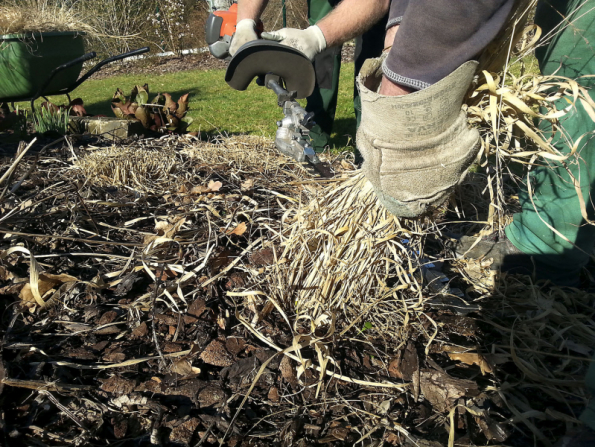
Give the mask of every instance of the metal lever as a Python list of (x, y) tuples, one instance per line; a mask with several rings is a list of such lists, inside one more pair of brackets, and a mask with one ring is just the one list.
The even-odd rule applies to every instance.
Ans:
[(283, 107), (284, 103), (288, 101), (294, 101), (297, 95), (297, 92), (293, 91), (290, 92), (281, 86), (281, 78), (278, 76), (270, 74), (267, 74), (265, 78), (265, 83), (266, 87), (272, 90), (277, 95), (278, 99), (278, 106)]
[(314, 119), (313, 119), (315, 115), (314, 112), (308, 112), (300, 122), (300, 125), (308, 129), (311, 129), (315, 124)]

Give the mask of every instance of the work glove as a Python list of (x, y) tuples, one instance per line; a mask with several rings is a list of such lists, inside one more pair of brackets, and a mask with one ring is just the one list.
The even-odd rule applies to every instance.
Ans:
[(361, 96), (362, 119), (355, 142), (364, 159), (363, 172), (372, 185), (380, 202), (393, 214), (398, 217), (415, 218), (426, 212), (430, 206), (438, 206), (447, 200), (454, 187), (462, 181), (478, 153), (480, 146), (479, 132), (468, 126), (465, 112), (461, 109), (463, 99), (473, 79), (477, 62), (466, 62), (445, 78), (425, 89), (402, 96), (386, 96), (376, 93), (382, 77), (382, 58), (367, 59), (358, 76), (357, 83)]
[(232, 39), (229, 50), (230, 55), (234, 56), (237, 51), (245, 44), (254, 40), (258, 39), (256, 32), (256, 24), (254, 20), (250, 19), (243, 19), (236, 24), (236, 30)]
[(306, 55), (312, 61), (316, 55), (326, 49), (326, 40), (323, 33), (318, 26), (314, 25), (304, 30), (289, 28), (284, 28), (278, 31), (261, 33), (263, 39), (276, 41), (284, 45), (292, 47)]

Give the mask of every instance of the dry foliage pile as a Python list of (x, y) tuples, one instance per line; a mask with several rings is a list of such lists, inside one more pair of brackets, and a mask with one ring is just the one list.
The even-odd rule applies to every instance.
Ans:
[(499, 444), (514, 438), (521, 446), (556, 438), (575, 420), (586, 398), (579, 385), (595, 335), (591, 317), (593, 296), (531, 284), (520, 278), (508, 278), (492, 293), (453, 270), (443, 268), (451, 283), (431, 273), (431, 264), (445, 258), (433, 225), (398, 221), (380, 208), (362, 176), (343, 163), (337, 178), (324, 182), (312, 178), (277, 153), (269, 139), (254, 137), (224, 138), (206, 143), (187, 137), (170, 136), (123, 145), (75, 145), (67, 140), (41, 150), (35, 158), (23, 157), (14, 170), (1, 172), (5, 198), (0, 206), (2, 241), (0, 299), (4, 303), (3, 386), (0, 402), (5, 411), (5, 445), (42, 442), (47, 445), (134, 443), (226, 445), (355, 445), (444, 445)]

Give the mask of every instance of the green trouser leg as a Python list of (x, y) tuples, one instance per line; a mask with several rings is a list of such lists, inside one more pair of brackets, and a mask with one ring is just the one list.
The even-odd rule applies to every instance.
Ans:
[(386, 26), (388, 19), (388, 14), (369, 30), (361, 36), (356, 39), (356, 45), (354, 57), (354, 109), (356, 117), (356, 131), (359, 127), (361, 118), (361, 100), (357, 86), (356, 79), (363, 64), (367, 59), (380, 57), (384, 47), (384, 40), (386, 32)]
[[(313, 61), (316, 75), (316, 83), (314, 91), (307, 99), (306, 111), (314, 113), (316, 125), (310, 132), (311, 143), (316, 152), (321, 152), (329, 143), (336, 111), (337, 104), (341, 58), (341, 46), (328, 48), (316, 56)], [(331, 11), (339, 2), (338, 0), (308, 0), (308, 16), (310, 25), (314, 25)]]
[[(580, 417), (581, 421), (595, 431), (595, 398), (592, 397), (587, 407)], [(587, 389), (591, 395), (591, 396), (595, 396), (595, 362), (591, 363), (591, 364), (586, 377), (585, 378), (585, 382)]]
[[(569, 157), (566, 162), (543, 161), (544, 166), (533, 170), (530, 176), (532, 196), (525, 190), (519, 193), (523, 212), (514, 215), (514, 220), (506, 229), (507, 236), (515, 246), (535, 259), (539, 276), (548, 278), (560, 285), (569, 285), (577, 281), (581, 270), (588, 262), (595, 246), (595, 226), (586, 222), (581, 212), (581, 205), (572, 178), (578, 179), (584, 200), (584, 207), (590, 220), (595, 219), (595, 213), (591, 195), (595, 190), (595, 140), (593, 132), (595, 124), (581, 104), (577, 103), (567, 115), (559, 120), (565, 132), (552, 134), (550, 123), (544, 120), (539, 124), (546, 137), (552, 137), (554, 146), (562, 153), (569, 153), (573, 143), (581, 137), (576, 156)], [(572, 78), (595, 73), (595, 0), (548, 0), (547, 4), (543, 1), (537, 10), (535, 22), (542, 27), (544, 36), (559, 23), (562, 15), (572, 24), (556, 35), (549, 45), (540, 48), (536, 53), (542, 73), (546, 75), (555, 74)], [(589, 78), (578, 81), (584, 86), (595, 87), (595, 78)], [(556, 105), (559, 110), (568, 106), (569, 102), (563, 97)], [(591, 97), (595, 100), (595, 90), (590, 90)], [(549, 228), (544, 221), (558, 231), (561, 235)]]
[[(586, 265), (595, 246), (595, 226), (587, 223), (581, 213), (579, 200), (567, 169), (578, 179), (585, 202), (587, 214), (591, 221), (594, 217), (593, 199), (592, 194), (595, 190), (595, 140), (593, 132), (595, 125), (580, 103), (561, 122), (567, 137), (573, 142), (584, 135), (579, 145), (579, 157), (569, 158), (565, 167), (560, 163), (551, 163), (546, 167), (537, 169), (531, 176), (535, 209), (527, 193), (519, 194), (522, 205), (522, 212), (514, 216), (514, 222), (505, 230), (512, 243), (524, 252), (534, 256), (539, 265), (554, 282), (564, 283), (564, 274), (568, 279), (577, 276), (581, 268)], [(540, 4), (536, 14), (535, 23), (541, 26), (545, 35), (560, 23), (560, 17), (565, 17), (571, 25), (556, 36), (548, 46), (538, 49), (536, 53), (543, 74), (556, 74), (572, 78), (595, 73), (595, 0), (551, 0)], [(595, 430), (595, 399), (593, 397), (580, 418), (586, 425)], [(595, 363), (592, 363), (585, 379), (586, 386), (591, 395), (595, 397)], [(566, 154), (570, 151), (570, 146), (562, 136), (553, 134), (555, 147)], [(595, 78), (580, 80), (581, 85), (595, 88)], [(556, 234), (544, 224), (541, 218), (565, 236), (571, 243)], [(563, 98), (557, 106), (560, 110), (569, 104)], [(548, 123), (542, 122), (540, 127), (546, 132), (550, 131)], [(595, 92), (591, 90), (591, 97), (595, 99)]]

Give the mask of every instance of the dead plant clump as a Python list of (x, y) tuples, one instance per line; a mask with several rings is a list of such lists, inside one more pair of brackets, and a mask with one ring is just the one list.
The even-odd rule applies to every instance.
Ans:
[(47, 0), (3, 0), (0, 4), (0, 35), (7, 34), (34, 32), (67, 31), (75, 31), (86, 32), (92, 35), (97, 33), (85, 20), (78, 7), (78, 2)]
[(278, 241), (284, 251), (263, 284), (268, 296), (294, 317), (296, 322), (303, 320), (307, 327), (315, 331), (319, 322), (323, 326), (331, 322), (344, 333), (351, 328), (372, 324), (377, 332), (399, 342), (407, 340), (409, 334), (402, 322), (417, 320), (412, 314), (423, 309), (423, 278), (419, 277), (423, 239), (431, 230), (431, 223), (425, 226), (415, 221), (402, 221), (394, 217), (378, 202), (370, 184), (359, 171), (355, 171), (324, 189), (307, 204), (284, 215), (286, 226)]
[(84, 176), (95, 184), (102, 186), (128, 187), (143, 192), (160, 190), (164, 192), (168, 192), (175, 187), (180, 179), (176, 176), (178, 165), (181, 161), (177, 153), (169, 147), (160, 147), (155, 149), (142, 145), (121, 147), (115, 145), (105, 149), (101, 149), (91, 152), (80, 159), (75, 168), (82, 170)]
[[(239, 136), (217, 139), (207, 142), (200, 142), (194, 138), (183, 137), (166, 137), (159, 139), (144, 139), (129, 145), (115, 145), (105, 148), (86, 147), (84, 154), (73, 164), (73, 169), (82, 173), (86, 180), (93, 184), (104, 187), (123, 187), (141, 192), (160, 194), (183, 192), (192, 188), (192, 169), (204, 169), (213, 172), (236, 170), (255, 176), (270, 183), (272, 176), (278, 176), (278, 180), (290, 174), (286, 157), (282, 157), (268, 138), (256, 136)], [(300, 178), (292, 174), (294, 180)]]

